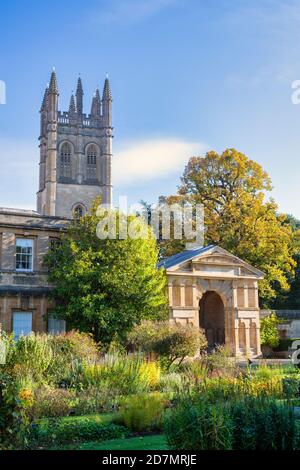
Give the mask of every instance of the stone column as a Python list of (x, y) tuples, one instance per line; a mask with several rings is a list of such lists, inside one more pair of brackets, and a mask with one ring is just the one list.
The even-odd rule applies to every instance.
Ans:
[(249, 307), (249, 298), (248, 285), (246, 284), (244, 284), (244, 307), (247, 308)]
[(169, 303), (169, 306), (172, 307), (173, 305), (173, 284), (171, 280), (170, 279), (168, 286)]
[(45, 215), (56, 216), (56, 183), (57, 179), (56, 176), (57, 154), (57, 121), (53, 121), (48, 124), (47, 156), (46, 159), (46, 179), (45, 183), (46, 189), (46, 200)]
[(246, 355), (250, 355), (251, 351), (250, 344), (250, 320), (248, 319), (244, 319), (243, 322), (245, 326), (245, 335), (246, 339), (245, 350)]
[(232, 285), (233, 293), (233, 308), (237, 308), (238, 307), (237, 292), (237, 287), (235, 282), (234, 281)]
[(194, 282), (192, 286), (193, 303), (193, 307), (198, 307), (197, 290), (197, 286)]
[(255, 295), (255, 308), (258, 308), (259, 310), (259, 302), (258, 287), (258, 283), (256, 282), (254, 283)]
[(255, 318), (257, 319), (252, 319), (252, 321), (256, 326), (256, 355), (260, 355), (262, 354), (261, 349), (260, 329), (260, 323), (259, 318)]
[(102, 203), (111, 206), (112, 204), (112, 138), (113, 140), (112, 128), (107, 128), (103, 137), (102, 146), (102, 153), (101, 157), (102, 161), (102, 177), (101, 179), (103, 187), (102, 190)]
[(180, 285), (180, 305), (181, 307), (185, 307), (185, 283)]
[(239, 338), (239, 319), (235, 319), (234, 322), (234, 333), (235, 349), (234, 354), (235, 352), (235, 356), (239, 356), (240, 355)]

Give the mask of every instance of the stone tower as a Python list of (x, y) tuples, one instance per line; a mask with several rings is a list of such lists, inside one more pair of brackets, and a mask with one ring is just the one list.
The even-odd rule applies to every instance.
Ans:
[(76, 94), (71, 96), (69, 109), (66, 113), (58, 111), (58, 101), (59, 95), (56, 74), (53, 70), (49, 85), (46, 89), (40, 112), (41, 116), (40, 147), (40, 167), (39, 190), (37, 194), (37, 211), (44, 215), (72, 218), (75, 214), (80, 215), (86, 211), (97, 196), (101, 195), (103, 204), (112, 205), (112, 179), (111, 172), (112, 150), (112, 98), (108, 77), (105, 80), (102, 100), (98, 88), (92, 100), (91, 111), (88, 115), (83, 112), (83, 99), (84, 95), (81, 78), (78, 79)]

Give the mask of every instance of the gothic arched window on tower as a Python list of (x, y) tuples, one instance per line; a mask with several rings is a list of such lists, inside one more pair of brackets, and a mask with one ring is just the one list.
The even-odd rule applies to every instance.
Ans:
[(79, 205), (76, 205), (73, 211), (74, 213), (74, 218), (76, 219), (80, 219), (84, 214), (84, 209), (82, 205), (78, 204)]
[(71, 178), (71, 153), (72, 153), (71, 149), (71, 145), (67, 142), (66, 142), (62, 145), (60, 155), (60, 176), (63, 178)]
[(92, 144), (88, 146), (87, 153), (87, 180), (96, 180), (97, 178), (97, 150), (96, 145)]

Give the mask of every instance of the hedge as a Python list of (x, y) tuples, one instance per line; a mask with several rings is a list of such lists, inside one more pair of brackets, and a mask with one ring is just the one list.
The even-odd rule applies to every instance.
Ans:
[(93, 416), (85, 416), (50, 419), (42, 419), (32, 425), (29, 438), (30, 445), (65, 444), (75, 442), (89, 441), (96, 440), (100, 442), (107, 440), (124, 438), (129, 436), (130, 432), (126, 427), (112, 423), (105, 423), (100, 415)]

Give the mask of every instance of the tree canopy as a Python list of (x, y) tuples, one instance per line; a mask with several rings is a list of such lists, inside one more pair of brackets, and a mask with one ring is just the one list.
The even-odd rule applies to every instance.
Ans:
[[(209, 152), (203, 157), (194, 157), (190, 159), (185, 169), (177, 195), (166, 198), (168, 203), (178, 203), (203, 204), (205, 211), (205, 243), (219, 245), (265, 272), (265, 277), (260, 286), (260, 294), (263, 302), (263, 306), (268, 307), (271, 301), (276, 298), (278, 291), (288, 291), (290, 279), (294, 276), (296, 263), (294, 256), (298, 251), (299, 229), (294, 231), (287, 216), (278, 213), (278, 208), (274, 200), (266, 198), (266, 193), (272, 189), (270, 178), (260, 165), (234, 149), (228, 149), (220, 154), (214, 151)], [(178, 250), (178, 240), (162, 243), (162, 251), (169, 256)]]
[[(53, 312), (56, 317), (66, 320), (69, 328), (78, 329), (87, 332), (92, 332), (96, 340), (106, 346), (114, 339), (122, 341), (133, 326), (143, 319), (155, 319), (164, 318), (167, 311), (166, 306), (165, 275), (161, 270), (157, 270), (158, 250), (156, 241), (148, 227), (148, 238), (135, 238), (118, 239), (118, 223), (117, 226), (116, 239), (99, 239), (96, 234), (97, 226), (104, 216), (97, 216), (97, 208), (99, 201), (96, 201), (91, 210), (78, 220), (73, 221), (59, 244), (55, 245), (46, 257), (46, 263), (50, 269), (50, 280), (55, 286), (53, 294), (56, 300), (56, 306)], [(137, 222), (133, 216), (128, 216), (128, 223)], [(119, 215), (115, 213), (117, 223)]]

